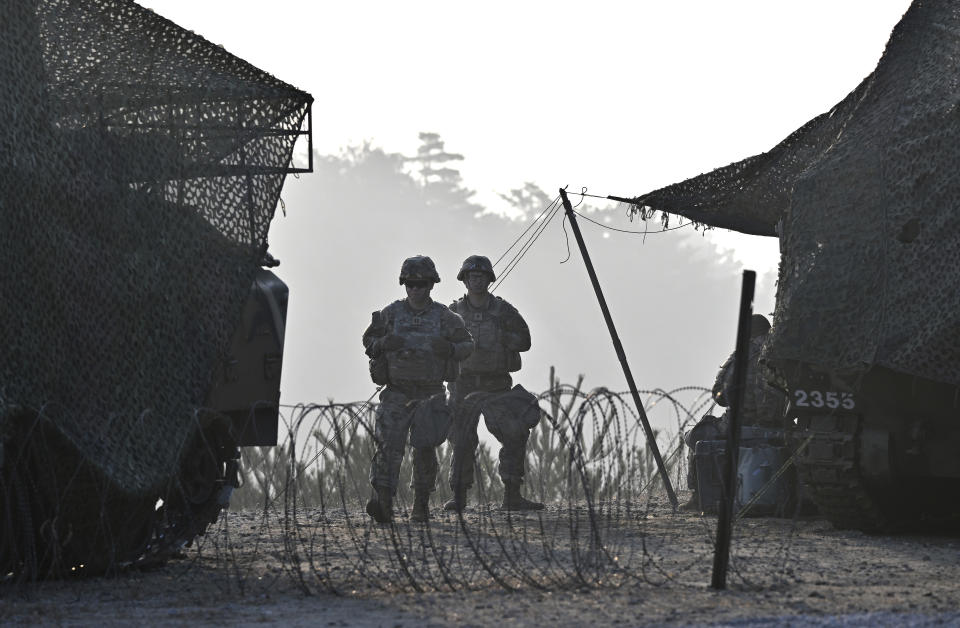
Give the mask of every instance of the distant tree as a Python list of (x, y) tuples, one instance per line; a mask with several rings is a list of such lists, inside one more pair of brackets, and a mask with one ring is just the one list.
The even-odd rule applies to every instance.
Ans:
[(355, 185), (359, 188), (368, 188), (373, 184), (381, 188), (394, 188), (394, 192), (405, 193), (413, 188), (415, 183), (403, 170), (404, 165), (408, 158), (396, 153), (388, 153), (367, 141), (360, 145), (353, 145), (342, 148), (337, 156), (316, 154), (315, 159), (318, 163), (317, 172), (327, 172), (340, 178), (342, 183)]
[(437, 132), (421, 132), (418, 136), (421, 142), (416, 156), (404, 158), (409, 163), (414, 164), (428, 205), (445, 207), (451, 209), (480, 212), (483, 208), (470, 200), (476, 192), (463, 187), (460, 171), (449, 164), (464, 160), (464, 155), (448, 152), (445, 148), (445, 143)]
[(531, 182), (525, 182), (523, 187), (511, 190), (506, 194), (497, 194), (504, 200), (517, 212), (525, 219), (530, 219), (535, 218), (546, 208), (550, 205), (552, 198), (545, 193), (540, 187)]
[(408, 157), (409, 161), (419, 164), (419, 173), (424, 186), (432, 184), (443, 184), (451, 186), (459, 185), (461, 181), (460, 173), (456, 169), (444, 166), (450, 162), (463, 161), (465, 157), (461, 154), (446, 152), (445, 143), (438, 133), (428, 132), (421, 132), (418, 136), (421, 142), (415, 157)]

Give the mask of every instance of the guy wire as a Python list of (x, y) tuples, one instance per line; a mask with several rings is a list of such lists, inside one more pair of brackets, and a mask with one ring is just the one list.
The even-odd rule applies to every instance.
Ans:
[(494, 262), (493, 266), (496, 267), (503, 259), (517, 244), (526, 234), (530, 229), (534, 227), (543, 216), (552, 208), (557, 204), (560, 198), (558, 195), (537, 217), (535, 220), (530, 223), (527, 227), (499, 258)]
[[(495, 268), (510, 251), (514, 249), (527, 233), (536, 225), (536, 229), (515, 255), (507, 264), (496, 283), (489, 289), (492, 293), (516, 267), (542, 233), (559, 210), (558, 197), (537, 217), (498, 259), (494, 264)], [(599, 222), (573, 209), (576, 215), (593, 224), (610, 231), (621, 233), (644, 236), (655, 233), (663, 233), (680, 229), (695, 224), (691, 222), (650, 232), (646, 230), (642, 231), (629, 230), (612, 227)], [(583, 196), (589, 196), (597, 198), (606, 198), (584, 193), (577, 193)], [(540, 220), (546, 212), (551, 212), (541, 224)], [(567, 242), (568, 256), (561, 264), (569, 260), (569, 242)]]
[(574, 210), (574, 213), (585, 220), (608, 230), (618, 232), (630, 234), (647, 235), (662, 233), (688, 227), (694, 223), (690, 222), (672, 227), (664, 228), (654, 232), (627, 230), (621, 229), (608, 226), (590, 218), (583, 214)]
[[(682, 223), (675, 227), (664, 228), (657, 231), (636, 231), (619, 229), (607, 226), (595, 221), (580, 213), (576, 212), (574, 208), (574, 213), (586, 220), (603, 227), (608, 230), (631, 234), (636, 234), (649, 235), (671, 231), (697, 223), (692, 220), (686, 224)], [(581, 192), (568, 192), (568, 194), (573, 194), (581, 196), (581, 204), (584, 197), (615, 201), (619, 204), (630, 206), (637, 207), (636, 199), (633, 199), (611, 195), (606, 196), (587, 193), (585, 186)], [(660, 210), (663, 213), (673, 213)], [(683, 217), (681, 214), (680, 218), (682, 222)], [(579, 207), (579, 203), (575, 207)], [(642, 218), (646, 222), (646, 219)]]
[(497, 288), (513, 270), (519, 263), (546, 228), (559, 210), (560, 205), (555, 199), (545, 211), (550, 210), (549, 214), (531, 235), (511, 261), (507, 265), (495, 285), (491, 288), (491, 292)]
[(504, 280), (516, 267), (535, 242), (540, 236), (555, 216), (561, 206), (556, 205), (553, 211), (547, 217), (507, 266), (502, 275), (498, 284)]

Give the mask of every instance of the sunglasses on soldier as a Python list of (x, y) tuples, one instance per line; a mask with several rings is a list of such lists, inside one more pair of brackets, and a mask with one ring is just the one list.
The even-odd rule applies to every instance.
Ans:
[(427, 288), (432, 286), (433, 282), (428, 280), (405, 280), (405, 285), (410, 288)]

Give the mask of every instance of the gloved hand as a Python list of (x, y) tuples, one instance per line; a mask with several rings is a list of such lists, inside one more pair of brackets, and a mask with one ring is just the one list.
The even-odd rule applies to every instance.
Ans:
[(521, 349), (523, 344), (523, 338), (518, 334), (504, 331), (501, 336), (503, 346), (512, 351), (516, 351)]
[(389, 334), (378, 340), (381, 351), (394, 351), (403, 347), (405, 343), (404, 339), (400, 336), (393, 334)]
[(435, 355), (442, 358), (448, 358), (453, 352), (453, 344), (443, 338), (435, 337), (431, 341), (431, 348)]

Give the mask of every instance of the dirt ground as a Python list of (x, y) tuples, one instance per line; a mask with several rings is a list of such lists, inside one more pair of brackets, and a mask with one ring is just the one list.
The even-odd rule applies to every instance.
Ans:
[(361, 511), (274, 513), (232, 512), (180, 558), (151, 571), (129, 569), (116, 576), (0, 587), (0, 622), (6, 625), (248, 625), (274, 623), (297, 626), (582, 626), (587, 624), (645, 626), (921, 626), (960, 625), (960, 537), (870, 536), (854, 531), (839, 531), (821, 519), (744, 518), (736, 525), (726, 591), (710, 589), (716, 518), (692, 513), (673, 514), (667, 504), (654, 502), (635, 509), (597, 507), (592, 517), (588, 509), (557, 505), (538, 515), (511, 516), (494, 508), (472, 508), (461, 523), (455, 516), (435, 509), (429, 526), (407, 522), (401, 507), (395, 526), (372, 526)]

